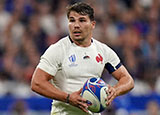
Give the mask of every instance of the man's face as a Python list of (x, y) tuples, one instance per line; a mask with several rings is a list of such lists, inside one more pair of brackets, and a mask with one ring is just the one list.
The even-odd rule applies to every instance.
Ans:
[(86, 39), (90, 39), (92, 36), (92, 30), (94, 29), (95, 25), (95, 21), (92, 21), (90, 20), (88, 15), (83, 15), (76, 13), (78, 12), (72, 11), (71, 10), (69, 17), (69, 29), (70, 35), (72, 39), (72, 40), (77, 41), (84, 41)]

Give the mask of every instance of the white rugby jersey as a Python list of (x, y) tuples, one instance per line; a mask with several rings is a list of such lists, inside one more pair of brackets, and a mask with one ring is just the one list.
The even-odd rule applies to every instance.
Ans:
[[(110, 73), (111, 73), (120, 67), (120, 60), (114, 51), (106, 45), (92, 38), (92, 42), (90, 46), (88, 47), (82, 47), (78, 46), (74, 43), (72, 41), (68, 35), (67, 37), (63, 38), (56, 43), (50, 46), (46, 51), (41, 57), (40, 62), (37, 67), (41, 69), (51, 75), (54, 76), (52, 81), (50, 82), (53, 84), (58, 88), (68, 93), (73, 93), (71, 92), (77, 91), (81, 88), (82, 88), (87, 79), (91, 77), (101, 77), (102, 73), (105, 67)], [(59, 108), (58, 102), (62, 106), (60, 110), (65, 110), (67, 104), (63, 105), (62, 102), (54, 101), (53, 103), (55, 111), (57, 111), (55, 107)], [(78, 115), (82, 115), (82, 113), (76, 111), (82, 111), (79, 109), (75, 111), (76, 113), (75, 115), (79, 114)], [(64, 115), (68, 115), (66, 112)]]

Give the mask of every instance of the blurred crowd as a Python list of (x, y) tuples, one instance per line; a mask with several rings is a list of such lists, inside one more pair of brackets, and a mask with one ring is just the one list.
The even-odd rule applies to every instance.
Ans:
[[(84, 1), (90, 4), (95, 10), (96, 28), (95, 28), (93, 37), (98, 40), (103, 42), (108, 45), (117, 52), (118, 56), (121, 58), (122, 62), (127, 68), (133, 77), (135, 81), (135, 88), (131, 93), (134, 95), (143, 95), (154, 92), (160, 94), (160, 43), (160, 0), (0, 0), (0, 96), (11, 95), (21, 97), (26, 97), (34, 95), (30, 90), (30, 82), (33, 72), (35, 68), (38, 63), (40, 57), (49, 46), (68, 34), (68, 21), (66, 15), (66, 5), (74, 3), (80, 1)], [(114, 83), (112, 78), (105, 70), (103, 76), (108, 83)]]

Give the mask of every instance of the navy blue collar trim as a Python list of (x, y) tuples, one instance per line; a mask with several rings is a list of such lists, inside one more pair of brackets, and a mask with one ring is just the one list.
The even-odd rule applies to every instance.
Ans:
[(91, 43), (93, 43), (93, 39), (91, 39)]
[(73, 42), (70, 36), (69, 35), (69, 40), (70, 40), (72, 44)]

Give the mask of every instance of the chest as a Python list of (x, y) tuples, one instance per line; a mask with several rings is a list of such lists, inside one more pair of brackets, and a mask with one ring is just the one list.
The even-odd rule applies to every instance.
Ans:
[(79, 48), (72, 48), (67, 51), (64, 57), (63, 64), (62, 62), (62, 67), (64, 71), (65, 75), (71, 78), (79, 77), (84, 78), (89, 76), (93, 76), (98, 77), (96, 76), (101, 76), (102, 72), (104, 68), (104, 57), (102, 51), (101, 51), (94, 47), (87, 49), (77, 47)]

